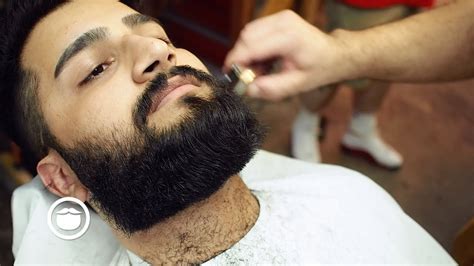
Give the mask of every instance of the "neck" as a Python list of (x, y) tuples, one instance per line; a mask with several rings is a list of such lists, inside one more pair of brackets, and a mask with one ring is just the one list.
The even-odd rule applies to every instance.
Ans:
[(129, 237), (119, 231), (115, 232), (121, 242), (125, 247), (153, 265), (167, 263), (183, 263), (196, 264), (205, 262), (228, 249), (246, 235), (256, 222), (259, 212), (258, 202), (239, 176), (232, 176), (218, 191), (208, 198), (189, 207), (175, 215), (145, 231), (136, 233)]

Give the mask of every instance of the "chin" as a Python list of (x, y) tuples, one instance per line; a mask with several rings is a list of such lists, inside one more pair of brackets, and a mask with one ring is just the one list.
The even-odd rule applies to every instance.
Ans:
[(149, 116), (148, 122), (148, 126), (152, 128), (159, 129), (165, 129), (170, 128), (176, 126), (184, 121), (188, 117), (192, 116), (192, 111), (190, 107), (182, 106), (176, 106), (164, 109)]

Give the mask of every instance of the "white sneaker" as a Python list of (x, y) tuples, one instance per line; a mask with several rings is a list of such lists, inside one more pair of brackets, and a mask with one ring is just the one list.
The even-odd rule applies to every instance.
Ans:
[(292, 153), (293, 157), (302, 160), (309, 162), (317, 163), (321, 163), (321, 158), (319, 150), (319, 144), (318, 139), (320, 118), (318, 114), (312, 113), (302, 107), (293, 124), (292, 129)]
[(383, 167), (393, 170), (400, 168), (403, 163), (403, 158), (395, 149), (383, 141), (378, 132), (376, 119), (373, 114), (354, 114), (348, 131), (344, 136), (342, 140), (342, 146), (344, 148), (352, 153), (365, 153), (370, 156), (373, 161)]

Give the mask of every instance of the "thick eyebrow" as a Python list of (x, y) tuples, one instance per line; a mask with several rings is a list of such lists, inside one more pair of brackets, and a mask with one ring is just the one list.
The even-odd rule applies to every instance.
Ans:
[(123, 24), (130, 28), (133, 28), (137, 26), (151, 22), (153, 22), (161, 26), (162, 26), (158, 19), (145, 15), (139, 13), (135, 13), (124, 17), (122, 19)]
[(67, 62), (76, 55), (83, 50), (89, 47), (95, 43), (101, 41), (105, 39), (109, 36), (109, 32), (107, 28), (103, 27), (99, 27), (86, 32), (79, 37), (69, 46), (65, 50), (58, 61), (54, 73), (54, 77), (57, 78), (63, 70)]

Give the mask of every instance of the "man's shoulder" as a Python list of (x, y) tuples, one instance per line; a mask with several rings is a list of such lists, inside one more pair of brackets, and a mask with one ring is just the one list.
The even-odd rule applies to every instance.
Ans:
[[(268, 197), (272, 198), (276, 197), (280, 199), (287, 198), (292, 201), (299, 200), (302, 204), (307, 201), (313, 203), (319, 199), (329, 200), (340, 202), (364, 202), (372, 204), (376, 202), (378, 206), (388, 206), (397, 210), (401, 210), (399, 206), (391, 196), (381, 187), (365, 175), (343, 167), (332, 165), (308, 163), (283, 156), (263, 151), (260, 151), (241, 173), (243, 179), (250, 189), (261, 195), (268, 194)], [(281, 200), (275, 201), (275, 203), (280, 204)]]
[[(91, 221), (89, 229), (81, 238), (72, 241), (59, 239), (50, 230), (47, 224), (47, 216), (49, 209), (55, 201), (59, 198), (48, 191), (38, 176), (29, 183), (22, 186), (15, 190), (12, 198), (13, 236), (13, 245), (12, 250), (15, 256), (16, 264), (81, 264), (88, 263), (107, 264), (122, 251), (120, 246), (108, 226), (93, 212), (89, 213)], [(93, 242), (93, 248), (90, 247)]]
[(278, 243), (279, 238), (286, 248), (292, 247), (299, 261), (309, 262), (311, 261), (347, 263), (351, 262), (370, 263), (444, 263), (451, 264), (452, 260), (439, 244), (421, 227), (407, 215), (403, 211), (394, 199), (382, 188), (365, 175), (343, 167), (328, 165), (307, 163), (266, 152), (260, 152), (242, 173), (242, 177), (259, 200), (261, 208), (260, 234), (270, 239), (269, 243)]
[(274, 188), (276, 186), (293, 190), (298, 189), (302, 189), (307, 190), (313, 187), (322, 187), (320, 186), (330, 187), (334, 186), (349, 187), (365, 190), (373, 190), (383, 194), (388, 195), (385, 191), (368, 177), (356, 171), (339, 166), (333, 165), (310, 163), (260, 150), (241, 173), (243, 180), (252, 188), (269, 185)]
[(259, 150), (256, 154), (243, 170), (241, 174), (248, 176), (249, 179), (253, 179), (252, 175), (258, 175), (257, 179), (274, 179), (284, 177), (288, 175), (298, 175), (316, 173), (320, 172), (338, 174), (344, 173), (346, 175), (357, 176), (360, 178), (367, 178), (363, 175), (350, 169), (340, 166), (334, 165), (310, 163), (285, 156), (262, 150)]

